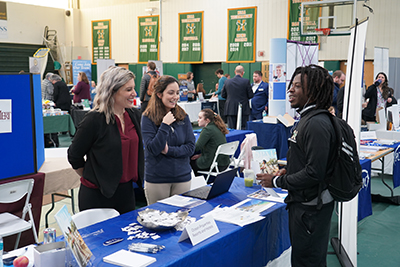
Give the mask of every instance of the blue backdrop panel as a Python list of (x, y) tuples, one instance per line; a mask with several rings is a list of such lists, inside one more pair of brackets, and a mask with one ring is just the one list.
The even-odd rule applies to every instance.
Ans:
[(39, 74), (33, 74), (32, 77), (33, 88), (34, 100), (34, 108), (35, 128), (36, 146), (37, 168), (38, 171), (45, 161), (44, 144), (44, 138), (43, 115), (42, 109), (41, 86), (41, 80)]
[(33, 88), (32, 82), (30, 74), (13, 74), (8, 75), (0, 75), (0, 99), (11, 99), (12, 125), (12, 133), (0, 133), (0, 139), (1, 149), (0, 158), (1, 166), (0, 179), (36, 173), (36, 165), (36, 142), (34, 134), (34, 121), (35, 113), (33, 103), (33, 96), (32, 92)]

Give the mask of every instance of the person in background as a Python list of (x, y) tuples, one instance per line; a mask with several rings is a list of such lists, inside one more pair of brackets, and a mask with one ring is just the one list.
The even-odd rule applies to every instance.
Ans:
[(50, 72), (45, 75), (45, 80), (44, 78), (41, 84), (42, 99), (44, 100), (48, 100), (53, 101), (54, 86), (53, 85), (50, 79), (50, 77), (54, 74)]
[(241, 129), (245, 129), (250, 113), (249, 99), (251, 99), (254, 94), (251, 86), (249, 80), (242, 77), (244, 74), (244, 70), (243, 66), (239, 65), (235, 69), (235, 77), (231, 79), (225, 81), (221, 94), (226, 100), (224, 113), (227, 117), (228, 127), (232, 129), (236, 129), (238, 109), (239, 104), (243, 105), (242, 106), (242, 110)]
[(231, 78), (230, 73), (229, 75), (228, 73), (224, 75), (227, 79), (230, 79)]
[(196, 93), (196, 95), (198, 95), (200, 91), (203, 95), (203, 97), (205, 97), (206, 93), (206, 92), (203, 87), (203, 83), (199, 83), (197, 86)]
[(332, 162), (335, 156), (337, 148), (335, 131), (329, 116), (323, 113), (313, 116), (313, 110), (327, 110), (332, 102), (332, 94), (334, 87), (333, 79), (327, 70), (317, 65), (311, 65), (303, 67), (298, 67), (293, 74), (287, 91), (291, 107), (297, 109), (301, 116), (299, 123), (292, 130), (293, 134), (289, 139), (290, 146), (287, 155), (287, 169), (281, 169), (275, 174), (262, 173), (257, 175), (257, 179), (261, 181), (262, 187), (279, 187), (288, 190), (288, 195), (285, 199), (289, 216), (289, 231), (292, 248), (291, 257), (291, 267), (326, 266), (326, 261), (332, 212), (334, 208), (334, 202), (323, 179), (334, 170)]
[(183, 84), (187, 87), (188, 95), (188, 101), (194, 100), (196, 92), (195, 85), (193, 80), (194, 76), (193, 72), (187, 72), (187, 79)]
[(58, 74), (53, 74), (50, 78), (51, 81), (54, 87), (53, 102), (54, 100), (55, 106), (56, 108), (60, 108), (61, 110), (68, 111), (68, 113), (70, 113), (71, 103), (71, 99), (68, 87), (64, 81), (63, 82), (61, 78)]
[(91, 81), (91, 92), (92, 94), (96, 94), (96, 82), (95, 81)]
[(253, 74), (253, 79), (252, 90), (254, 94), (253, 98), (251, 100), (251, 109), (250, 120), (253, 120), (262, 119), (262, 114), (265, 110), (268, 114), (268, 83), (265, 83), (262, 79), (262, 75), (261, 71), (255, 71)]
[(84, 117), (68, 150), (68, 159), (72, 167), (81, 177), (81, 183), (79, 193), (79, 210), (84, 210), (94, 208), (115, 208), (120, 214), (135, 210), (135, 196), (132, 182), (136, 182), (141, 187), (144, 171), (144, 154), (140, 124), (141, 113), (133, 107), (133, 100), (136, 96), (134, 77), (132, 72), (121, 67), (112, 66), (102, 73), (97, 90), (97, 94), (94, 100), (95, 107)]
[(151, 61), (147, 63), (147, 72), (143, 75), (140, 86), (140, 95), (141, 107), (140, 109), (142, 113), (144, 112), (147, 107), (148, 104), (150, 99), (151, 99), (151, 95), (148, 95), (147, 92), (151, 77), (149, 76), (158, 75), (156, 71), (156, 64)]
[(334, 86), (333, 96), (333, 100), (331, 105), (334, 107), (336, 116), (341, 116), (343, 109), (343, 107), (344, 87), (340, 88), (341, 85), (344, 84), (346, 77), (344, 73), (340, 70), (336, 70), (332, 75), (335, 87)]
[(221, 69), (217, 69), (215, 73), (215, 74), (219, 79), (217, 85), (218, 83), (218, 88), (215, 93), (214, 92), (212, 96), (213, 98), (216, 94), (218, 97), (218, 99), (219, 113), (223, 121), (226, 122), (227, 120), (225, 115), (224, 114), (225, 105), (226, 99), (222, 97), (221, 92), (222, 94), (222, 89), (227, 78), (223, 75), (224, 73), (225, 72)]
[(191, 175), (190, 158), (194, 153), (195, 143), (195, 139), (191, 123), (187, 114), (177, 103), (179, 99), (179, 83), (174, 77), (165, 75), (161, 77), (155, 84), (154, 96), (150, 100), (147, 108), (143, 114), (141, 124), (145, 150), (145, 180), (144, 189), (148, 205), (152, 204), (162, 199), (189, 191), (191, 182)]
[(72, 93), (74, 93), (73, 100), (74, 103), (81, 103), (82, 99), (86, 99), (91, 100), (90, 92), (90, 88), (89, 81), (86, 74), (83, 72), (79, 72), (78, 77), (78, 82), (74, 88), (74, 89), (71, 90)]
[[(214, 158), (219, 145), (227, 143), (225, 134), (229, 133), (225, 124), (219, 115), (215, 113), (210, 109), (203, 109), (198, 116), (198, 126), (203, 128), (199, 137), (196, 143), (195, 150), (197, 154), (193, 155), (191, 158), (191, 163), (190, 163), (195, 174), (197, 176), (199, 170), (204, 171), (208, 171), (210, 168)], [(224, 155), (219, 155), (217, 159), (219, 172), (225, 170), (229, 165), (230, 161), (228, 156)]]
[(364, 97), (367, 102), (363, 103), (362, 119), (366, 122), (376, 122), (376, 115), (377, 109), (380, 109), (388, 107), (394, 104), (397, 104), (397, 100), (393, 97), (394, 91), (392, 88), (388, 87), (388, 80), (386, 74), (380, 71), (376, 76), (374, 84), (368, 87)]

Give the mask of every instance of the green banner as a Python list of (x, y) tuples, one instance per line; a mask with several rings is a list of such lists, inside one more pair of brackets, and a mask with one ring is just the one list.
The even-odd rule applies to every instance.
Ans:
[(250, 7), (244, 8), (228, 9), (228, 23), (227, 62), (231, 63), (250, 62), (255, 62), (256, 29), (257, 13), (257, 7)]
[(103, 20), (99, 21), (92, 21), (92, 61), (95, 65), (97, 63), (97, 59), (111, 59), (111, 20)]
[(179, 13), (179, 56), (178, 63), (203, 63), (203, 12), (192, 12), (188, 13)]
[(159, 61), (159, 15), (154, 16), (146, 16), (138, 17), (138, 23), (139, 27), (138, 31), (139, 35), (138, 38), (139, 42), (138, 51), (138, 63), (142, 64), (146, 64), (150, 60)]
[[(289, 15), (288, 13), (289, 19), (288, 40), (305, 42), (314, 43), (318, 43), (318, 36), (316, 35), (301, 36), (301, 31), (300, 27), (301, 21), (301, 2), (308, 2), (321, 1), (319, 0), (289, 0)], [(306, 14), (303, 20), (307, 21), (307, 27), (313, 30), (318, 27), (318, 21), (319, 13), (313, 14)]]

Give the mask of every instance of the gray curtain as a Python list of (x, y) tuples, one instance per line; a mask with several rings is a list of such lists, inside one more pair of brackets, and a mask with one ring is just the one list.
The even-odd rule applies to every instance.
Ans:
[(389, 87), (393, 88), (394, 90), (394, 95), (396, 99), (399, 99), (400, 97), (400, 58), (389, 58)]

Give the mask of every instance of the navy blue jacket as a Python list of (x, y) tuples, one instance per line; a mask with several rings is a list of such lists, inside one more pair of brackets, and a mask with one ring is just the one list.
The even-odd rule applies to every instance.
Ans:
[[(187, 115), (183, 121), (176, 121), (170, 125), (162, 123), (158, 126), (146, 116), (142, 116), (142, 122), (141, 120), (143, 138), (145, 149), (145, 181), (152, 183), (171, 183), (186, 182), (191, 179), (191, 175), (190, 156), (194, 155), (195, 145), (195, 138), (190, 120)], [(168, 143), (168, 150), (167, 154), (162, 154), (161, 152), (165, 147)]]
[(258, 87), (254, 94), (253, 98), (251, 100), (251, 106), (252, 106), (251, 110), (251, 114), (254, 120), (255, 119), (261, 119), (262, 117), (262, 113), (265, 109), (265, 107), (268, 107), (268, 83), (261, 81), (261, 82)]
[(227, 79), (224, 84), (222, 91), (222, 97), (226, 99), (225, 108), (224, 112), (226, 116), (231, 115), (237, 115), (239, 102), (242, 104), (242, 115), (250, 115), (249, 99), (251, 99), (254, 94), (251, 87), (249, 80), (241, 77), (240, 75), (236, 75), (233, 79)]

